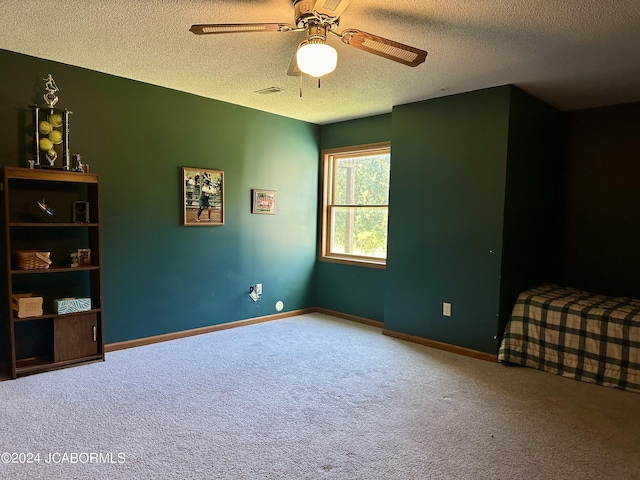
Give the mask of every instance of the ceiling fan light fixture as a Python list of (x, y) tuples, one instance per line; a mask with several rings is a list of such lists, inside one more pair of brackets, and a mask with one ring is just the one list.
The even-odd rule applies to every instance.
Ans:
[(337, 63), (337, 51), (332, 47), (324, 43), (307, 43), (299, 47), (296, 53), (296, 59), (299, 70), (306, 74), (315, 77), (321, 77), (335, 70)]

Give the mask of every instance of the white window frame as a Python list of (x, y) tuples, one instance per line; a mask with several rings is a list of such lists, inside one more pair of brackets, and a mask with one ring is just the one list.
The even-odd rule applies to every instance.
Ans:
[(365, 208), (386, 208), (388, 218), (388, 205), (342, 205), (335, 203), (334, 193), (335, 171), (335, 161), (344, 158), (361, 157), (391, 153), (391, 142), (382, 142), (377, 143), (322, 150), (322, 218), (319, 260), (329, 262), (355, 265), (382, 269), (386, 268), (386, 253), (384, 259), (376, 257), (330, 252), (330, 246), (332, 245), (331, 236), (333, 230), (331, 222), (332, 216), (332, 209), (342, 207)]

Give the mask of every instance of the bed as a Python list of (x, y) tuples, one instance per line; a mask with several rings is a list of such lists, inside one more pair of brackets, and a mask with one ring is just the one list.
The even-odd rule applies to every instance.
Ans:
[(544, 285), (521, 293), (516, 302), (499, 350), (498, 360), (503, 363), (527, 366), (583, 381), (640, 393), (640, 300), (623, 297), (610, 297), (555, 285)]

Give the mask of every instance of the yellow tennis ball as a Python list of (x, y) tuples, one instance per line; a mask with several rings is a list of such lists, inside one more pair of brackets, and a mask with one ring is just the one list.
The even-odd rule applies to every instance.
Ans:
[(42, 138), (39, 143), (39, 145), (40, 149), (44, 151), (48, 151), (53, 149), (53, 145), (51, 141), (47, 138)]
[(54, 144), (58, 144), (62, 143), (62, 134), (60, 131), (54, 130), (49, 133), (48, 137), (50, 141)]
[(60, 127), (62, 124), (62, 116), (59, 114), (52, 114), (48, 116), (48, 120), (50, 124), (54, 127)]
[(39, 124), (39, 132), (44, 135), (50, 134), (49, 133), (53, 130), (52, 126), (49, 122), (45, 121), (41, 121)]

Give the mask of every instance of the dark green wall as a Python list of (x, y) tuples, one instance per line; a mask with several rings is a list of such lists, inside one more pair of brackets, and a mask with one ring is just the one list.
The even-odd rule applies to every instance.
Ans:
[[(518, 293), (537, 284), (557, 279), (558, 174), (563, 152), (563, 126), (561, 113), (512, 85), (394, 107), (393, 114), (321, 126), (321, 147), (328, 148), (387, 140), (392, 142), (388, 266), (384, 271), (319, 262), (317, 303), (322, 307), (384, 321), (385, 328), (473, 349), (494, 353)], [(452, 303), (452, 317), (442, 316), (442, 302)]]
[[(378, 321), (383, 321), (384, 309), (385, 270), (325, 262), (318, 262), (317, 269), (317, 306)], [(320, 144), (322, 149), (343, 147), (388, 141), (391, 139), (391, 114), (386, 114), (360, 119), (347, 121), (321, 126)]]
[[(501, 87), (401, 106), (393, 108), (391, 185), (387, 274), (384, 323), (385, 328), (494, 354), (500, 289), (500, 278), (508, 136), (510, 87)], [(442, 302), (452, 303), (452, 317), (442, 316)]]
[[(42, 102), (43, 78), (51, 72), (60, 89), (58, 107), (73, 110), (70, 123), (71, 148), (101, 176), (104, 299), (106, 343), (194, 328), (275, 313), (275, 301), (284, 300), (285, 311), (315, 306), (315, 273), (317, 228), (318, 126), (159, 87), (0, 50), (0, 113), (3, 123), (0, 135), (1, 164), (26, 166), (26, 159), (30, 154), (30, 104)], [(219, 227), (181, 227), (181, 170), (183, 166), (219, 169), (225, 172), (226, 225)], [(273, 189), (278, 192), (277, 216), (250, 214), (251, 188)], [(248, 298), (248, 285), (263, 282), (264, 294), (258, 305)]]
[(564, 148), (563, 143), (565, 134), (562, 113), (518, 88), (511, 88), (504, 220), (498, 336), (501, 341), (503, 332), (519, 293), (546, 282), (558, 283), (558, 245), (559, 217), (558, 213), (559, 177), (562, 166)]
[(562, 220), (559, 231), (561, 240), (562, 282), (567, 285), (604, 294), (640, 298), (640, 103), (576, 111), (566, 114), (568, 127), (568, 155), (561, 187), (562, 197)]

